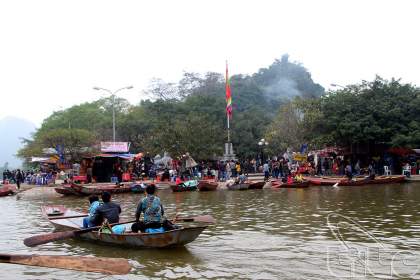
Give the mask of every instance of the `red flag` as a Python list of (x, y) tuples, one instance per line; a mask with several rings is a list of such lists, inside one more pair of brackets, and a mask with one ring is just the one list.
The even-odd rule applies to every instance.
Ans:
[(231, 93), (230, 82), (228, 72), (228, 65), (226, 61), (226, 101), (227, 105), (226, 106), (226, 113), (229, 118), (233, 117), (232, 116), (232, 100)]

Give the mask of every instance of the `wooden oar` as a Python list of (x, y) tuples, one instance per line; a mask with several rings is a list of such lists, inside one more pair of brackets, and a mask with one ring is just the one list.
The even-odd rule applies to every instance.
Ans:
[(210, 215), (202, 215), (204, 216), (200, 216), (184, 217), (175, 217), (175, 221), (192, 222), (196, 222), (211, 223), (215, 223), (215, 219)]
[[(102, 227), (100, 226), (95, 226), (97, 227), (92, 227), (84, 229), (71, 231), (57, 232), (49, 233), (45, 234), (37, 235), (24, 239), (24, 244), (29, 247), (33, 247), (39, 245), (44, 244), (55, 241), (63, 240), (65, 239), (77, 237), (85, 233), (87, 233), (93, 231), (98, 230)], [(128, 222), (115, 223), (109, 225), (111, 226), (130, 223), (134, 223), (136, 221), (126, 221)]]
[(52, 217), (48, 217), (49, 220), (67, 219), (76, 218), (82, 217), (86, 217), (89, 215), (87, 214), (82, 214), (80, 215), (68, 216)]
[(91, 272), (96, 272), (106, 274), (126, 274), (130, 272), (131, 266), (127, 260), (119, 258), (104, 258), (88, 257), (72, 256), (38, 255), (20, 255), (0, 254), (0, 262), (34, 266), (48, 267)]

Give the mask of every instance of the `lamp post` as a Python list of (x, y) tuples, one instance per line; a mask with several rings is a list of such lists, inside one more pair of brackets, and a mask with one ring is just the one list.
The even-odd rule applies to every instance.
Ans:
[(261, 153), (261, 159), (262, 163), (264, 161), (264, 157), (263, 153), (264, 147), (268, 145), (269, 144), (263, 137), (258, 143), (259, 147), (260, 145)]
[(128, 86), (119, 89), (113, 92), (111, 90), (103, 88), (97, 87), (92, 88), (95, 90), (102, 90), (108, 92), (112, 98), (112, 102), (113, 124), (113, 142), (115, 142), (115, 97), (118, 92), (124, 90), (128, 90), (133, 88), (133, 86)]

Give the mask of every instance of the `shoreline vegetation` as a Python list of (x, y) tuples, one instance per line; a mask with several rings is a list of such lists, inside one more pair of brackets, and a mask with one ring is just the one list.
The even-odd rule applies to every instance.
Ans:
[[(231, 135), (235, 152), (240, 159), (254, 158), (261, 153), (258, 140), (264, 137), (270, 143), (263, 153), (275, 155), (290, 149), (298, 151), (302, 144), (307, 144), (309, 149), (317, 149), (328, 146), (338, 146), (357, 151), (353, 147), (365, 147), (374, 153), (375, 147), (393, 147), (416, 148), (420, 143), (420, 122), (419, 118), (420, 98), (419, 90), (416, 86), (393, 79), (389, 81), (378, 77), (369, 83), (365, 81), (327, 92), (318, 84), (313, 81), (309, 72), (299, 63), (290, 61), (285, 54), (281, 59), (251, 75), (235, 75), (230, 78), (233, 104), (233, 117), (231, 123)], [(152, 154), (160, 154), (165, 151), (175, 157), (188, 152), (197, 160), (207, 160), (223, 154), (223, 143), (227, 141), (225, 103), (225, 80), (222, 74), (209, 72), (203, 75), (187, 72), (178, 83), (168, 83), (158, 79), (151, 81), (150, 86), (145, 92), (150, 98), (132, 106), (126, 100), (117, 97), (115, 101), (117, 141), (130, 141), (132, 151), (146, 151)], [(92, 147), (100, 140), (105, 141), (112, 138), (112, 98), (104, 98), (91, 102), (73, 106), (67, 109), (54, 112), (33, 135), (32, 139), (23, 139), (24, 147), (18, 152), (18, 156), (27, 160), (32, 156), (41, 155), (44, 147), (66, 146), (66, 157), (76, 162), (82, 159), (86, 147)]]

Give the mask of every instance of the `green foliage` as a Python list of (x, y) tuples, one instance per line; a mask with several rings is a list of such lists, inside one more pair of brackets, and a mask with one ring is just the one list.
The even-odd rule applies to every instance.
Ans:
[[(116, 99), (116, 130), (117, 140), (131, 142), (132, 152), (146, 151), (155, 154), (166, 151), (175, 157), (189, 152), (196, 160), (207, 159), (222, 155), (224, 144), (227, 139), (225, 105), (225, 78), (222, 74), (210, 72), (203, 75), (186, 72), (178, 83), (168, 83), (159, 79), (152, 80), (150, 86), (145, 92), (152, 99), (143, 101), (135, 106), (130, 106), (125, 99)], [(253, 75), (236, 75), (231, 77), (233, 108), (233, 118), (231, 122), (232, 140), (236, 154), (243, 158), (255, 156), (259, 151), (257, 143), (264, 135), (267, 127), (276, 116), (280, 106), (289, 98), (295, 96), (311, 97), (318, 96), (323, 92), (323, 88), (314, 83), (306, 69), (299, 64), (288, 61), (287, 57), (283, 57), (281, 61), (277, 60), (270, 66)], [(82, 144), (87, 145), (92, 139), (87, 135), (79, 134), (83, 141), (77, 143), (68, 135), (69, 131), (84, 130), (95, 136), (95, 142), (112, 139), (112, 103), (110, 97), (93, 102), (77, 105), (67, 109), (55, 112), (43, 122), (42, 126), (34, 135), (33, 139), (25, 139), (25, 147), (18, 153), (22, 157), (42, 154), (42, 149), (58, 143), (66, 143), (67, 147), (74, 147), (76, 151)], [(73, 155), (76, 160), (81, 155)]]
[(42, 148), (55, 148), (59, 145), (63, 147), (66, 155), (70, 157), (74, 161), (80, 161), (84, 153), (86, 153), (86, 148), (90, 148), (95, 145), (96, 141), (95, 134), (85, 129), (77, 129), (57, 128), (59, 129), (42, 130), (44, 131), (39, 130), (36, 135), (35, 140), (29, 140), (25, 139), (25, 146), (18, 152), (18, 156), (28, 159), (32, 156), (42, 156)]
[(298, 106), (299, 102), (296, 100), (281, 105), (278, 115), (276, 117), (268, 127), (265, 135), (265, 139), (270, 143), (268, 147), (269, 151), (274, 154), (278, 154), (284, 151), (288, 148), (291, 148), (297, 151), (304, 142), (303, 123), (303, 114)]
[(299, 104), (305, 113), (304, 126), (304, 133), (308, 140), (308, 136), (312, 135), (312, 142), (318, 145), (332, 145), (349, 146), (355, 144), (384, 144), (391, 146), (409, 147), (414, 148), (420, 145), (419, 129), (420, 123), (419, 111), (420, 99), (419, 90), (409, 84), (402, 84), (397, 80), (388, 81), (378, 77), (370, 83), (365, 82), (359, 85), (350, 86), (344, 89), (329, 93), (317, 101), (307, 100)]

